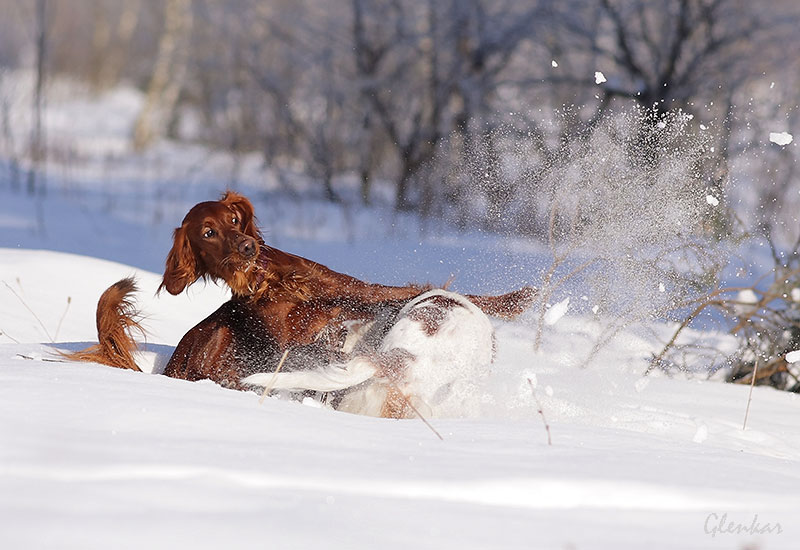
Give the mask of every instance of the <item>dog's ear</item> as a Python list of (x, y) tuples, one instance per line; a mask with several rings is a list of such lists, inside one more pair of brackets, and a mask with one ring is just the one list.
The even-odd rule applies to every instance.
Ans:
[(179, 294), (188, 286), (196, 281), (201, 275), (197, 260), (189, 242), (186, 224), (175, 229), (173, 236), (173, 245), (168, 254), (162, 282), (158, 288), (157, 293), (165, 288), (170, 294), (175, 295)]
[(241, 232), (256, 239), (261, 240), (261, 235), (256, 224), (256, 219), (254, 213), (254, 208), (251, 202), (244, 196), (236, 192), (228, 190), (219, 201), (238, 213), (241, 223)]

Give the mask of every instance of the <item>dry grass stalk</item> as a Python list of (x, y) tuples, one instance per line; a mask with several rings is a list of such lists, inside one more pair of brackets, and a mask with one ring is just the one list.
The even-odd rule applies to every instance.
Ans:
[(49, 358), (37, 358), (27, 355), (19, 353), (15, 355), (23, 359), (34, 361), (53, 362), (64, 363), (65, 361)]
[(393, 381), (389, 379), (389, 383), (391, 387), (395, 390), (396, 394), (401, 397), (404, 402), (416, 415), (440, 440), (444, 440), (443, 436), (433, 427), (431, 423), (427, 420)]
[(55, 333), (55, 339), (57, 340), (63, 321), (67, 314), (69, 310), (71, 303), (71, 296), (67, 296), (67, 304), (59, 320)]
[(14, 342), (18, 344), (21, 342), (4, 331), (2, 330), (0, 330), (0, 336), (4, 336), (10, 339)]
[(49, 339), (51, 343), (54, 343), (54, 340), (47, 329), (44, 324), (34, 311), (29, 307), (25, 301), (8, 283), (4, 281), (4, 285), (9, 289), (22, 304), (33, 316), (37, 321), (44, 331), (46, 335)]
[(272, 389), (274, 383), (278, 374), (282, 368), (288, 355), (289, 351), (287, 348), (284, 352), (273, 374), (273, 376), (269, 382), (264, 388), (262, 395), (258, 403), (262, 405), (266, 397)]
[(743, 424), (743, 432), (746, 428), (747, 420), (748, 420), (749, 412), (752, 396), (754, 386), (757, 378), (758, 366), (758, 359), (755, 359), (754, 370), (752, 374), (751, 381), (746, 409)]
[(531, 378), (527, 378), (528, 382), (531, 388), (532, 394), (537, 405), (538, 412), (541, 416), (546, 432), (548, 445), (552, 446), (551, 432), (550, 428), (543, 411), (543, 407), (536, 393), (534, 384)]

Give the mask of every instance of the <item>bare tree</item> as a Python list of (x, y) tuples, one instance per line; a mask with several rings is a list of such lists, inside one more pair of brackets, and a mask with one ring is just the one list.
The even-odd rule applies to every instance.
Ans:
[[(375, 181), (390, 182), (398, 209), (417, 209), (424, 214), (449, 212), (463, 224), (478, 223), (493, 230), (509, 229), (547, 241), (549, 218), (543, 210), (521, 215), (531, 200), (547, 201), (541, 168), (554, 164), (572, 142), (587, 139), (579, 128), (629, 104), (654, 107), (660, 115), (677, 106), (714, 129), (717, 158), (703, 160), (712, 166), (709, 186), (724, 192), (731, 173), (730, 158), (748, 159), (751, 165), (781, 164), (780, 180), (761, 195), (766, 212), (792, 180), (793, 156), (789, 148), (755, 157), (759, 137), (754, 129), (782, 116), (791, 118), (797, 94), (786, 86), (772, 115), (747, 115), (749, 97), (767, 94), (756, 87), (762, 74), (776, 69), (786, 53), (798, 14), (795, 2), (784, 0), (757, 7), (744, 0), (609, 0), (552, 2), (513, 0), (332, 0), (323, 4), (312, 0), (237, 0), (236, 5), (218, 0), (168, 0), (157, 14), (139, 0), (94, 0), (73, 6), (37, 0), (48, 5), (50, 20), (48, 71), (73, 71), (104, 87), (124, 76), (146, 87), (147, 98), (134, 129), (138, 148), (163, 131), (172, 132), (183, 113), (198, 113), (204, 119), (194, 138), (230, 151), (235, 159), (250, 151), (262, 151), (265, 163), (281, 174), (307, 173), (332, 201), (342, 195), (335, 182), (340, 175), (357, 175), (361, 200), (370, 201)], [(521, 170), (504, 162), (527, 139), (531, 159)], [(592, 75), (601, 69), (609, 80), (597, 86)], [(729, 222), (718, 222), (719, 233), (730, 231)], [(9, 0), (0, 0), (18, 11), (27, 11)], [(0, 31), (15, 27), (0, 21)], [(4, 44), (16, 35), (2, 34)], [(571, 109), (574, 116), (554, 115)], [(77, 9), (82, 17), (69, 17)]]
[(43, 121), (45, 105), (45, 88), (47, 49), (47, 19), (48, 15), (47, 0), (36, 0), (36, 74), (33, 103), (33, 121), (31, 137), (31, 167), (28, 172), (27, 185), (28, 194), (34, 195), (37, 191), (44, 194), (45, 186), (46, 136)]
[(141, 149), (150, 143), (159, 131), (158, 126), (164, 124), (164, 120), (171, 118), (186, 75), (189, 58), (188, 40), (191, 32), (193, 17), (191, 0), (167, 0), (164, 6), (164, 29), (160, 38), (158, 50), (144, 105), (136, 121), (134, 129), (134, 147)]
[(534, 26), (541, 11), (538, 5), (505, 2), (499, 5), (480, 0), (441, 2), (389, 2), (384, 5), (353, 0), (353, 40), (363, 97), (375, 113), (365, 116), (365, 124), (372, 124), (372, 116), (376, 117), (394, 150), (399, 165), (396, 180), (395, 204), (400, 210), (416, 206), (410, 197), (412, 181), (427, 177), (419, 171), (433, 159), (440, 144), (455, 130), (461, 132), (464, 145), (461, 154), (469, 156), (477, 148), (475, 141), (491, 133), (493, 115), (497, 108), (493, 101), (504, 71), (526, 40), (532, 38)]
[[(373, 3), (368, 6), (361, 0), (353, 0), (354, 34), (353, 38), (359, 76), (363, 84), (361, 95), (369, 103), (389, 141), (394, 146), (399, 168), (395, 185), (395, 207), (402, 210), (410, 209), (413, 205), (409, 192), (412, 179), (423, 164), (432, 158), (436, 146), (443, 136), (442, 119), (449, 96), (446, 83), (442, 81), (438, 54), (439, 42), (436, 7), (432, 1), (426, 4), (403, 2)], [(388, 10), (392, 17), (385, 17)]]
[[(769, 10), (745, 0), (598, 0), (597, 4), (586, 6), (579, 2), (565, 2), (557, 20), (565, 32), (565, 39), (573, 43), (573, 48), (565, 48), (571, 57), (579, 56), (595, 65), (589, 71), (585, 64), (581, 66), (582, 74), (569, 73), (566, 80), (599, 93), (599, 109), (604, 110), (616, 99), (627, 99), (662, 113), (675, 109), (683, 109), (706, 121), (718, 120), (715, 186), (722, 189), (728, 176), (728, 159), (737, 153), (729, 150), (732, 131), (745, 114), (746, 105), (735, 105), (734, 97), (763, 74), (765, 67), (778, 67), (785, 54), (782, 50), (785, 37), (792, 35), (799, 20), (797, 10), (782, 2), (772, 3)], [(591, 77), (595, 70), (603, 71), (607, 80), (596, 87)]]
[(95, 0), (92, 5), (92, 14), (93, 26), (91, 46), (92, 50), (92, 63), (90, 77), (95, 88), (99, 90), (105, 89), (117, 83), (121, 72), (125, 67), (125, 56), (130, 47), (132, 38), (139, 22), (142, 7), (137, 0), (118, 0), (114, 3), (107, 0)]
[[(775, 10), (766, 11), (744, 0), (598, 0), (597, 9), (576, 3), (564, 3), (558, 19), (566, 32), (566, 39), (574, 42), (573, 52), (588, 56), (609, 79), (599, 89), (603, 95), (629, 98), (648, 108), (654, 107), (662, 111), (677, 107), (690, 108), (693, 100), (717, 94), (722, 83), (726, 87), (737, 87), (761, 72), (753, 63), (754, 46), (763, 47), (758, 55), (767, 55), (771, 37), (779, 24)], [(583, 82), (590, 85), (593, 72), (582, 75)], [(577, 82), (580, 75), (572, 75)]]
[(4, 90), (0, 95), (0, 126), (2, 129), (2, 148), (3, 156), (7, 158), (10, 186), (13, 191), (18, 191), (20, 184), (19, 158), (13, 133), (10, 114), (11, 108), (11, 99), (8, 94), (4, 89), (6, 75), (6, 71), (0, 69), (0, 90)]

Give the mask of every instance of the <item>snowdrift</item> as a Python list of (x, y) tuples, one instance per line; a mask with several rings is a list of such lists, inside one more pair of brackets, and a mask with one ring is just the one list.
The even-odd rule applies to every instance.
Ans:
[[(221, 288), (200, 285), (185, 296), (153, 296), (160, 277), (122, 264), (54, 252), (0, 249), (0, 440), (0, 546), (4, 548), (216, 548), (220, 547), (329, 548), (643, 548), (791, 548), (800, 486), (800, 431), (797, 395), (756, 387), (746, 432), (741, 427), (748, 388), (710, 381), (640, 378), (647, 343), (630, 335), (609, 347), (594, 367), (580, 370), (575, 364), (592, 321), (567, 316), (553, 321), (553, 335), (539, 354), (532, 352), (533, 329), (525, 322), (497, 324), (498, 356), (486, 383), (477, 388), (461, 418), (435, 422), (445, 441), (440, 441), (418, 420), (393, 421), (355, 416), (274, 398), (259, 404), (258, 395), (96, 365), (55, 362), (54, 348), (68, 349), (94, 341), (94, 308), (98, 293), (115, 280), (134, 273), (143, 289), (139, 296), (153, 354), (168, 354), (185, 331), (227, 298)], [(531, 379), (553, 433), (550, 447), (527, 380)]]

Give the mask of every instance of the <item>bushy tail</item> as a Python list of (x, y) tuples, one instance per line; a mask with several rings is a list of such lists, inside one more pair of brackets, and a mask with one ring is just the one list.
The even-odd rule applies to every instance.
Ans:
[(467, 298), (482, 310), (485, 314), (505, 319), (511, 319), (519, 315), (532, 305), (536, 298), (538, 291), (535, 287), (526, 286), (518, 290), (498, 296), (480, 296), (468, 295)]
[(99, 299), (97, 307), (96, 320), (98, 335), (98, 344), (81, 351), (64, 354), (66, 358), (78, 361), (95, 362), (104, 364), (114, 367), (142, 371), (135, 363), (133, 352), (138, 348), (132, 333), (137, 332), (142, 334), (143, 330), (138, 321), (139, 315), (130, 296), (138, 290), (134, 278), (126, 278), (115, 283), (104, 292)]

